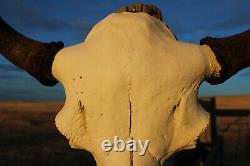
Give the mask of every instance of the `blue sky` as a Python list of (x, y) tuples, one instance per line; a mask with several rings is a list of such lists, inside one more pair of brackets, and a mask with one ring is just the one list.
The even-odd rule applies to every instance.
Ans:
[[(60, 0), (45, 0), (41, 1), (29, 0), (0, 0), (1, 4), (0, 9), (0, 15), (13, 27), (20, 32), (31, 38), (46, 42), (58, 40), (64, 41), (65, 45), (69, 46), (83, 41), (92, 26), (109, 14), (117, 10), (117, 9), (130, 3), (141, 2), (149, 4), (153, 4), (161, 8), (165, 22), (168, 24), (177, 36), (179, 40), (198, 44), (200, 39), (207, 36), (221, 37), (231, 35), (246, 30), (250, 28), (250, 12), (249, 8), (250, 4), (250, 0), (212, 0), (208, 1), (194, 0), (164, 0), (158, 1), (154, 0), (149, 1), (115, 0)], [(0, 100), (60, 100), (64, 98), (63, 88), (59, 85), (51, 88), (41, 86), (38, 82), (25, 73), (14, 66), (0, 56)], [(249, 86), (250, 80), (250, 69), (248, 68), (239, 73), (223, 84), (216, 86), (212, 86), (206, 83), (202, 84), (199, 94), (200, 96), (215, 95), (246, 95), (250, 94), (250, 90)]]

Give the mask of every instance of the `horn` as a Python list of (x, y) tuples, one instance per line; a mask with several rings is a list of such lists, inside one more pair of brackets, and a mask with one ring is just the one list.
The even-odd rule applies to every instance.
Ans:
[(231, 36), (223, 38), (219, 38), (207, 37), (201, 39), (200, 44), (203, 45), (208, 45), (211, 49), (216, 57), (216, 59), (222, 69), (219, 72), (219, 74), (215, 74), (210, 76), (205, 80), (211, 84), (219, 84), (224, 82), (232, 76), (242, 69), (243, 69), (250, 66), (250, 30), (247, 30), (247, 31)]
[(163, 21), (162, 15), (160, 9), (158, 7), (151, 5), (136, 3), (134, 4), (130, 4), (127, 6), (121, 8), (117, 10), (117, 13), (127, 12), (131, 12), (136, 13), (141, 12), (146, 13), (162, 21)]
[(47, 86), (51, 86), (55, 85), (58, 81), (53, 77), (52, 72), (52, 64), (55, 56), (58, 51), (62, 49), (64, 45), (62, 41), (56, 42), (45, 43), (33, 40), (28, 38), (16, 31), (12, 28), (0, 17), (0, 53), (2, 53), (4, 57), (14, 64), (27, 72), (38, 80), (42, 84)]

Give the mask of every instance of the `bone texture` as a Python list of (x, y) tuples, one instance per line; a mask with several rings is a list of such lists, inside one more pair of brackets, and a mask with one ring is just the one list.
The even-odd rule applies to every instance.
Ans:
[[(45, 85), (54, 85), (59, 81), (63, 84), (66, 95), (65, 105), (56, 117), (56, 125), (60, 132), (67, 137), (72, 148), (86, 149), (94, 155), (98, 166), (162, 166), (167, 159), (176, 152), (185, 149), (194, 148), (196, 139), (207, 126), (209, 117), (198, 103), (197, 95), (200, 84), (204, 79), (213, 84), (222, 83), (240, 70), (250, 65), (249, 50), (250, 30), (237, 35), (221, 39), (208, 37), (202, 40), (200, 46), (184, 43), (176, 40), (174, 33), (165, 25), (159, 8), (151, 5), (139, 4), (132, 4), (118, 10), (118, 13), (111, 14), (94, 26), (84, 42), (64, 49), (62, 42), (41, 43), (28, 38), (15, 31), (0, 18), (0, 52), (13, 63), (26, 71)], [(137, 155), (140, 152), (117, 152), (111, 151), (106, 153), (101, 147), (102, 140), (112, 140), (116, 135), (125, 142), (132, 140), (150, 141), (149, 146), (144, 156)]]
[[(137, 3), (133, 3), (135, 4), (130, 4), (117, 10), (116, 12), (119, 13), (127, 12), (138, 13), (145, 13), (149, 15), (158, 19), (163, 22), (163, 20), (162, 13), (160, 9), (154, 5), (145, 4)], [(164, 22), (168, 29), (171, 31), (170, 27)], [(176, 35), (173, 32), (174, 37), (177, 39)]]
[(229, 37), (221, 38), (217, 38), (207, 37), (203, 39), (199, 42), (203, 45), (207, 45), (211, 48), (214, 53), (216, 57), (216, 59), (221, 67), (219, 73), (211, 75), (211, 76), (206, 79), (206, 81), (212, 84), (217, 84), (222, 83), (228, 79), (242, 69), (243, 69), (250, 66), (250, 30)]
[[(66, 95), (65, 105), (56, 117), (56, 125), (60, 132), (67, 137), (72, 147), (76, 148), (85, 149), (91, 152), (95, 158), (98, 166), (159, 166), (174, 153), (181, 150), (195, 147), (195, 141), (201, 132), (206, 128), (209, 117), (198, 103), (197, 96), (199, 85), (204, 78), (211, 74), (209, 61), (214, 55), (209, 47), (189, 44), (177, 41), (172, 33), (160, 20), (143, 13), (131, 13), (126, 12), (111, 14), (94, 26), (84, 42), (61, 50), (56, 54), (52, 69), (54, 77), (63, 84)], [(114, 136), (117, 136), (125, 141), (132, 139), (145, 141), (150, 140), (149, 146), (144, 156), (139, 156), (137, 152), (116, 152), (112, 151), (106, 152), (101, 149), (101, 141), (106, 140), (113, 140)]]
[(44, 85), (50, 86), (54, 85), (58, 82), (53, 76), (51, 70), (54, 57), (59, 50), (63, 48), (63, 42), (58, 42), (44, 43), (30, 39), (24, 36), (13, 29), (0, 17), (0, 51), (4, 56), (6, 58), (12, 63), (26, 71), (34, 77), (41, 83)]

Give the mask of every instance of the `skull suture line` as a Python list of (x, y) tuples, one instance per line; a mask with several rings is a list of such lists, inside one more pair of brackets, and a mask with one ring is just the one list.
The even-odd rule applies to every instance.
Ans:
[[(209, 51), (207, 46), (197, 46), (176, 41), (169, 29), (160, 21), (144, 13), (124, 13), (110, 15), (99, 23), (93, 28), (83, 43), (63, 49), (56, 56), (53, 65), (53, 75), (64, 85), (66, 96), (65, 106), (56, 117), (56, 124), (58, 128), (69, 140), (72, 146), (89, 150), (97, 160), (97, 164), (101, 166), (121, 165), (128, 166), (132, 160), (134, 166), (148, 166), (159, 165), (173, 153), (182, 149), (193, 148), (198, 135), (203, 131), (208, 122), (208, 114), (197, 104), (197, 92), (201, 81), (211, 73), (209, 56), (205, 52)], [(105, 139), (112, 140), (115, 135), (126, 140), (131, 139), (151, 140), (146, 155), (142, 157), (134, 152), (104, 152), (99, 145)]]
[[(227, 38), (212, 38), (208, 37), (201, 40), (201, 46), (189, 44), (177, 41), (169, 29), (160, 21), (162, 18), (159, 9), (151, 5), (133, 4), (119, 10), (119, 14), (111, 14), (95, 26), (91, 31), (84, 42), (74, 46), (62, 49), (64, 44), (60, 42), (43, 43), (29, 39), (15, 31), (0, 18), (0, 52), (9, 60), (32, 75), (44, 85), (53, 85), (60, 81), (65, 88), (66, 100), (64, 107), (58, 114), (56, 118), (56, 124), (58, 128), (69, 140), (71, 147), (85, 149), (93, 154), (99, 166), (159, 166), (176, 151), (193, 148), (198, 135), (204, 130), (208, 122), (208, 115), (199, 105), (197, 101), (197, 94), (200, 83), (205, 80), (213, 84), (222, 83), (240, 70), (250, 65), (250, 30)], [(145, 156), (141, 156), (136, 152), (104, 152), (100, 145), (103, 140), (112, 140), (116, 136), (124, 140), (151, 140)]]

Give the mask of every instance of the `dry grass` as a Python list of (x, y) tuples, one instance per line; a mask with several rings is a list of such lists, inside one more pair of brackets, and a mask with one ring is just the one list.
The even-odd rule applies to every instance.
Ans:
[(250, 96), (221, 96), (216, 98), (216, 106), (217, 108), (226, 109), (250, 109)]
[(96, 165), (91, 155), (85, 151), (75, 150), (70, 148), (66, 139), (59, 133), (54, 124), (54, 120), (56, 113), (62, 105), (61, 103), (33, 103), (11, 102), (0, 103), (0, 166), (58, 166), (56, 165), (64, 166), (77, 166), (81, 165), (86, 166)]
[[(54, 124), (54, 119), (56, 114), (61, 108), (64, 103), (61, 102), (37, 103), (27, 102), (0, 102), (0, 166), (58, 166), (56, 165), (64, 166), (68, 165), (73, 166), (89, 166), (96, 165), (91, 155), (85, 151), (75, 150), (70, 148), (66, 139), (59, 133)], [(217, 97), (216, 104), (217, 102), (217, 108), (230, 109), (250, 109), (250, 96), (239, 96), (227, 97)]]

